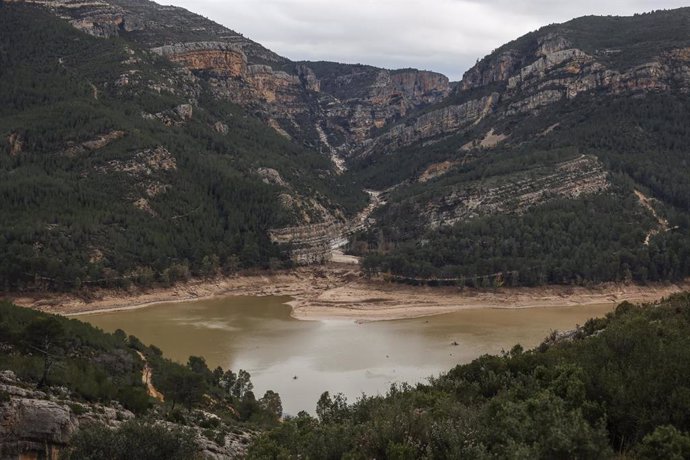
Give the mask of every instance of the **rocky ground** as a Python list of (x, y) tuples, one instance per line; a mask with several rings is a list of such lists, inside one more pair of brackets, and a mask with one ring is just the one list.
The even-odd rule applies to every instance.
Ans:
[[(133, 414), (118, 405), (108, 406), (78, 403), (71, 400), (69, 392), (66, 388), (51, 388), (41, 392), (33, 385), (20, 381), (11, 370), (0, 371), (0, 458), (6, 459), (17, 458), (56, 458), (59, 451), (65, 447), (71, 437), (77, 430), (80, 424), (100, 423), (114, 428), (124, 421), (134, 418)], [(37, 457), (23, 457), (29, 453), (34, 453)]]
[[(38, 390), (35, 385), (24, 382), (17, 378), (11, 370), (0, 371), (0, 459), (44, 458), (57, 459), (79, 427), (93, 423), (103, 424), (114, 429), (124, 422), (135, 418), (134, 414), (114, 402), (110, 405), (95, 404), (75, 401), (68, 389), (54, 387)], [(191, 426), (197, 432), (197, 439), (203, 458), (223, 460), (243, 457), (254, 433), (244, 430), (233, 430), (225, 436), (223, 444), (207, 439), (202, 433), (202, 429), (196, 426)], [(162, 420), (162, 416), (155, 411), (146, 417), (155, 423), (171, 424)], [(214, 415), (197, 411), (194, 417), (200, 421)]]

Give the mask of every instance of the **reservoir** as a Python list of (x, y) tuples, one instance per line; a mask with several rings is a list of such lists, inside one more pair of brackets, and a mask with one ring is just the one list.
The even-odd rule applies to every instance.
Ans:
[(165, 356), (182, 363), (191, 355), (204, 357), (211, 369), (218, 366), (235, 371), (245, 369), (251, 374), (257, 399), (269, 388), (281, 394), (285, 414), (296, 415), (301, 409), (313, 413), (319, 396), (325, 391), (345, 394), (352, 403), (363, 393), (368, 395), (385, 394), (391, 384), (406, 382), (414, 384), (485, 354), (498, 354), (518, 343), (527, 349), (539, 345), (552, 330), (569, 330), (591, 318), (603, 316), (614, 308), (614, 304), (547, 308), (509, 309), (475, 309), (416, 319), (359, 323), (349, 320), (302, 321), (290, 317), (289, 297), (247, 297), (218, 298), (203, 301), (159, 304), (141, 309), (86, 315), (78, 318), (110, 332), (120, 329), (162, 349)]

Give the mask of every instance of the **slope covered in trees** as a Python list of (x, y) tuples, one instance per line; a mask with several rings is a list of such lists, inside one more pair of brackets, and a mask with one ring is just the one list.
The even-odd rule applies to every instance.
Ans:
[[(212, 98), (204, 82), (153, 53), (119, 38), (101, 39), (87, 35), (40, 8), (16, 4), (0, 6), (0, 179), (0, 289), (9, 290), (36, 288), (73, 289), (85, 285), (125, 286), (129, 283), (171, 282), (188, 276), (287, 263), (286, 254), (270, 243), (267, 229), (326, 218), (322, 205), (336, 214), (352, 212), (364, 203), (364, 194), (347, 186), (334, 174), (329, 159), (287, 141), (241, 108)], [(259, 173), (263, 170), (279, 170), (281, 175), (272, 181)]]
[[(0, 121), (0, 289), (7, 291), (33, 289), (79, 289), (84, 286), (126, 287), (132, 284), (170, 283), (191, 277), (229, 274), (244, 268), (291, 267), (288, 252), (270, 243), (269, 229), (334, 220), (339, 221), (366, 205), (365, 189), (382, 190), (387, 204), (376, 212), (376, 225), (354, 239), (350, 251), (365, 258), (365, 270), (417, 283), (445, 279), (461, 285), (488, 285), (673, 280), (690, 275), (690, 168), (688, 162), (690, 63), (687, 8), (627, 17), (585, 17), (542, 28), (498, 48), (469, 71), (458, 85), (450, 85), (442, 75), (405, 69), (397, 71), (328, 62), (292, 62), (211, 21), (181, 9), (148, 2), (115, 0), (72, 8), (61, 2), (44, 2), (46, 9), (15, 2), (0, 5)], [(111, 38), (98, 38), (81, 32), (55, 16), (56, 12), (90, 33)], [(347, 165), (347, 172), (339, 175), (326, 154)]]
[[(565, 283), (594, 283), (606, 280), (638, 281), (680, 279), (690, 275), (690, 168), (688, 153), (690, 106), (687, 65), (690, 36), (687, 32), (689, 8), (623, 17), (583, 17), (561, 24), (549, 25), (499, 47), (469, 70), (449, 98), (393, 126), (387, 126), (370, 147), (351, 160), (350, 175), (364, 187), (384, 191), (387, 204), (376, 213), (377, 225), (353, 241), (351, 252), (366, 257), (365, 266), (370, 273), (383, 273), (412, 282), (449, 282), (478, 285)], [(564, 166), (580, 157), (595, 159), (591, 167), (573, 172)]]
[[(686, 147), (690, 140), (686, 122), (690, 117), (690, 99), (682, 92), (617, 97), (592, 94), (559, 103), (534, 115), (485, 120), (470, 131), (460, 133), (427, 147), (412, 146), (383, 157), (362, 159), (360, 164), (367, 186), (383, 188), (398, 184), (387, 196), (388, 205), (377, 213), (378, 225), (352, 245), (353, 252), (367, 256), (366, 266), (370, 272), (388, 272), (402, 278), (453, 278), (465, 284), (492, 285), (495, 278), (514, 284), (581, 283), (621, 280), (645, 281), (679, 279), (690, 276), (690, 165)], [(481, 205), (463, 220), (435, 226), (429, 224), (429, 208), (470, 206), (467, 199), (451, 206), (452, 197), (480, 189), (479, 198), (529, 177), (539, 193), (539, 171), (545, 168), (557, 176), (555, 190), (568, 185), (568, 174), (557, 175), (558, 165), (583, 155), (598, 159), (605, 171), (608, 188), (576, 196), (559, 196), (545, 192), (528, 208), (513, 207), (496, 213), (482, 211)], [(491, 129), (510, 136), (506, 142), (489, 149), (462, 150), (461, 146)], [(655, 232), (648, 242), (645, 236), (660, 225), (636, 197), (636, 191), (651, 197), (657, 214), (670, 221), (667, 230)], [(446, 161), (453, 165), (444, 174), (423, 183), (417, 180), (429, 166)], [(392, 161), (401, 167), (391, 168)], [(574, 189), (583, 184), (573, 182)]]

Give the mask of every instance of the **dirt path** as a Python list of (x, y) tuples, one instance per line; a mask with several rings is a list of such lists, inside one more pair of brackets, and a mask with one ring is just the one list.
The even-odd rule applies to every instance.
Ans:
[(99, 98), (99, 94), (98, 89), (93, 83), (89, 83), (90, 86), (92, 90), (92, 95), (95, 100), (98, 100)]
[(155, 387), (152, 382), (152, 369), (149, 364), (145, 356), (141, 352), (137, 350), (136, 352), (144, 363), (144, 366), (142, 372), (142, 382), (146, 387), (148, 395), (153, 398), (161, 402), (164, 402), (164, 398), (163, 394), (158, 391)]
[(650, 230), (647, 234), (645, 238), (644, 245), (648, 246), (652, 237), (658, 234), (666, 232), (670, 230), (669, 221), (659, 216), (652, 205), (653, 200), (642, 193), (636, 190), (635, 189), (635, 194), (640, 202), (640, 204), (650, 212), (658, 222), (658, 227)]

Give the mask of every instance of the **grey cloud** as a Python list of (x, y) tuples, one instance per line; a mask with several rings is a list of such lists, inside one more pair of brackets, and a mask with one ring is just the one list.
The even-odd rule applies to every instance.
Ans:
[(590, 14), (615, 14), (626, 15), (658, 9), (685, 6), (681, 0), (581, 0), (576, 2), (560, 0), (284, 0), (166, 0), (212, 19), (293, 60), (327, 60), (352, 63), (361, 63), (390, 68), (413, 67), (439, 71), (456, 80), (477, 60), (504, 43), (544, 25)]

